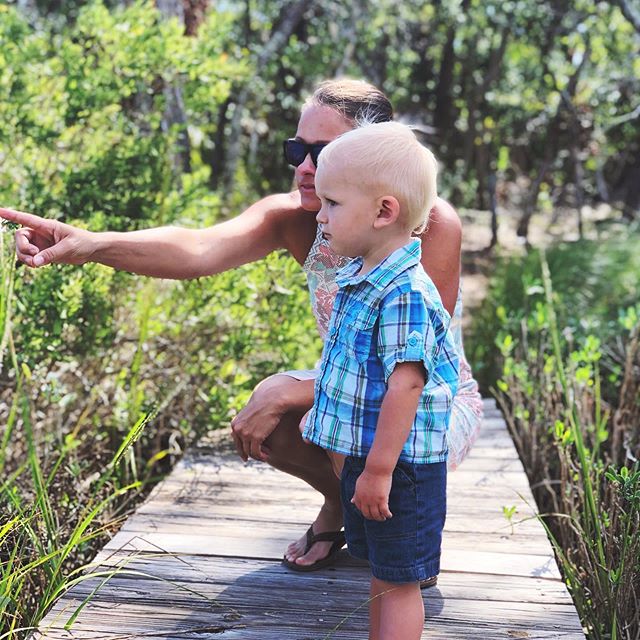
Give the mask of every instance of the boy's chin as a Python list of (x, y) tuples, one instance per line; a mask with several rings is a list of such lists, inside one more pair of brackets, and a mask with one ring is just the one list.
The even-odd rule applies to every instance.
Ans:
[(357, 254), (351, 249), (341, 246), (334, 241), (332, 237), (325, 237), (331, 250), (337, 255), (352, 259), (360, 256)]

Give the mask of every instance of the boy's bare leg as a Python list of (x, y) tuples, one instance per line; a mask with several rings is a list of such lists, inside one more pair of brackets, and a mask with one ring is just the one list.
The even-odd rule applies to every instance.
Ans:
[(424, 624), (424, 606), (420, 589), (419, 582), (399, 584), (391, 583), (372, 577), (371, 584), (370, 623), (369, 640), (420, 640)]
[[(304, 443), (299, 428), (301, 414), (287, 413), (282, 419), (276, 428), (264, 443), (267, 454), (267, 462), (273, 467), (302, 479), (324, 496), (324, 503), (312, 525), (314, 533), (339, 530), (343, 523), (340, 495), (340, 482), (334, 472), (332, 463), (324, 450), (312, 444)], [(326, 557), (332, 546), (331, 542), (316, 542), (305, 555), (306, 535), (290, 544), (285, 553), (287, 560), (303, 565), (310, 565)]]

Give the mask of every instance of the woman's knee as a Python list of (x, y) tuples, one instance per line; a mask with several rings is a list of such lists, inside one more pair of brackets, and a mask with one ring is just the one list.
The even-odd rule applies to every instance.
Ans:
[(272, 392), (278, 389), (283, 389), (299, 382), (298, 380), (284, 373), (276, 373), (262, 380), (254, 387), (253, 394), (259, 393)]
[(272, 452), (277, 455), (281, 454), (296, 445), (302, 442), (302, 435), (298, 427), (301, 418), (301, 414), (297, 412), (289, 412), (284, 414), (276, 427), (270, 435), (266, 438), (265, 443)]

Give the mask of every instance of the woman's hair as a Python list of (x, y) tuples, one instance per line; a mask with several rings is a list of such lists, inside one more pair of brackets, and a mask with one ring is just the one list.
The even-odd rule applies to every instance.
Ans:
[(339, 78), (325, 81), (318, 84), (312, 96), (306, 101), (305, 105), (311, 104), (329, 107), (337, 111), (346, 119), (358, 126), (364, 123), (375, 123), (393, 120), (393, 108), (387, 96), (380, 90), (371, 84), (364, 81), (346, 78)]
[(323, 149), (318, 159), (318, 173), (322, 172), (323, 167), (338, 164), (344, 178), (358, 188), (376, 196), (389, 195), (397, 199), (400, 206), (400, 223), (405, 229), (420, 233), (426, 226), (430, 211), (434, 206), (437, 195), (437, 162), (431, 151), (421, 144), (408, 126), (395, 122), (385, 122), (363, 126), (342, 134)]

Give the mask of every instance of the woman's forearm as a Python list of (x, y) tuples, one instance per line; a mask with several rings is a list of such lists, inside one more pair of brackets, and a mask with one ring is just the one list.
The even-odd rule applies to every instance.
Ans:
[(128, 232), (106, 232), (89, 234), (91, 247), (88, 260), (143, 275), (176, 279), (190, 279), (218, 273), (261, 259), (272, 251), (283, 247), (283, 224), (295, 222), (290, 213), (296, 210), (296, 201), (288, 194), (280, 194), (262, 199), (237, 217), (204, 229), (189, 229), (177, 227), (164, 227)]
[(99, 232), (90, 234), (91, 250), (87, 261), (96, 262), (118, 269), (142, 275), (164, 278), (183, 279), (198, 277), (201, 264), (199, 249), (198, 232), (194, 230), (172, 227), (161, 227), (151, 229), (129, 232)]

